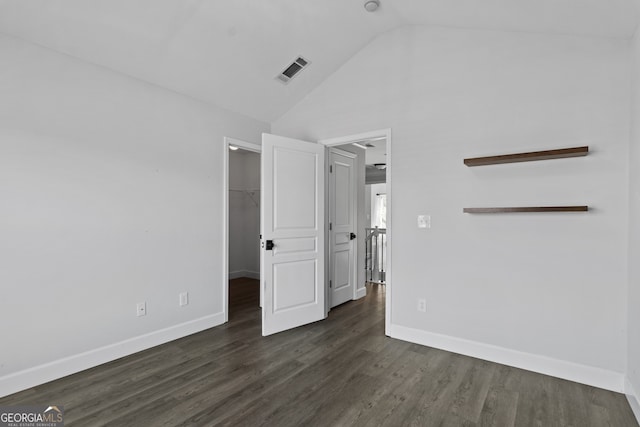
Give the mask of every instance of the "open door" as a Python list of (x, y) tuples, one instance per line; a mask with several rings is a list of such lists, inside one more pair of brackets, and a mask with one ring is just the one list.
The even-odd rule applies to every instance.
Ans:
[(331, 148), (329, 156), (329, 251), (330, 308), (354, 299), (354, 292), (357, 279), (356, 262), (356, 243), (357, 220), (356, 209), (356, 155), (336, 148)]
[(324, 264), (325, 248), (325, 190), (324, 186), (325, 150), (323, 145), (263, 133), (262, 140), (261, 195), (261, 289), (264, 297), (262, 311), (262, 332), (264, 336), (290, 329), (325, 318), (325, 268)]

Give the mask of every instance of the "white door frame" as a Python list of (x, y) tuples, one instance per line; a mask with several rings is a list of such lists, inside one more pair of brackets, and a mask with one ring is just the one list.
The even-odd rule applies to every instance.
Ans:
[(382, 138), (386, 139), (387, 166), (386, 171), (386, 179), (387, 205), (392, 208), (387, 210), (387, 226), (386, 237), (388, 250), (386, 256), (387, 256), (385, 288), (385, 296), (386, 300), (385, 307), (385, 334), (390, 335), (389, 329), (391, 324), (392, 290), (392, 212), (393, 208), (392, 201), (391, 171), (392, 165), (391, 159), (392, 149), (391, 128), (387, 128), (358, 134), (326, 139), (318, 141), (319, 143), (329, 147), (333, 146), (350, 144), (356, 142), (360, 142), (372, 139)]
[(222, 294), (224, 317), (224, 323), (228, 322), (229, 318), (229, 293), (228, 291), (229, 285), (229, 216), (228, 212), (229, 206), (229, 145), (236, 146), (242, 149), (261, 154), (261, 145), (229, 137), (224, 137), (223, 170), (223, 227), (224, 227), (222, 247), (223, 261), (222, 277), (223, 289), (223, 296)]

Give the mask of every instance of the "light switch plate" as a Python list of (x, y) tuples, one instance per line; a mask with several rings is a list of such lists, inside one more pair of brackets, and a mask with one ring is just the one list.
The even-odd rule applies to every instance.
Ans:
[(189, 297), (188, 292), (183, 292), (179, 294), (179, 305), (181, 306), (185, 306), (189, 304)]
[(417, 220), (418, 228), (421, 228), (426, 229), (431, 228), (431, 219), (430, 215), (418, 215)]

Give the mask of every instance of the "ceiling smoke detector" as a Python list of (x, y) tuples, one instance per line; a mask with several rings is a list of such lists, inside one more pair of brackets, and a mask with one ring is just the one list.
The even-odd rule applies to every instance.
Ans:
[(380, 1), (378, 0), (366, 0), (364, 4), (364, 8), (369, 12), (373, 12), (377, 10), (378, 9), (380, 5)]

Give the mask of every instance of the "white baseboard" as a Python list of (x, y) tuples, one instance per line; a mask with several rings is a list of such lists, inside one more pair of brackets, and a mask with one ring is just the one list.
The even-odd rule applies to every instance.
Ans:
[(640, 425), (640, 394), (639, 396), (627, 376), (625, 379), (625, 392), (627, 399), (636, 418)]
[(362, 298), (366, 296), (366, 287), (364, 288), (360, 288), (356, 290), (356, 300)]
[(224, 313), (218, 313), (173, 326), (129, 339), (41, 365), (11, 374), (0, 378), (0, 398), (53, 380), (91, 368), (125, 356), (214, 327), (224, 323)]
[(239, 278), (244, 277), (244, 272), (242, 269), (241, 271), (237, 271), (229, 272), (228, 275), (229, 280), (235, 279)]
[(233, 279), (242, 278), (249, 278), (259, 280), (260, 278), (260, 273), (246, 270), (238, 270), (240, 271), (229, 272), (229, 280)]
[(253, 279), (259, 280), (260, 278), (260, 272), (248, 271), (246, 271), (244, 277), (247, 277)]
[(518, 351), (492, 345), (444, 335), (392, 324), (387, 330), (390, 337), (473, 357), (552, 376), (621, 393), (624, 392), (624, 374), (595, 367), (588, 366), (543, 356)]

